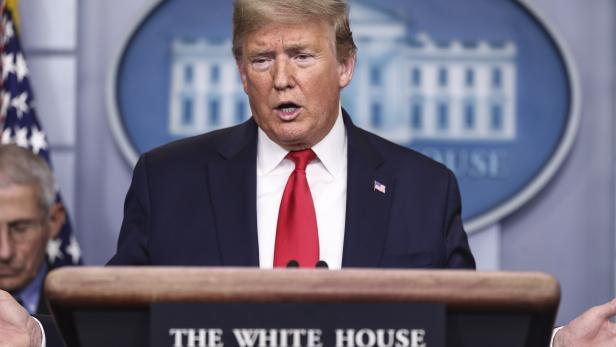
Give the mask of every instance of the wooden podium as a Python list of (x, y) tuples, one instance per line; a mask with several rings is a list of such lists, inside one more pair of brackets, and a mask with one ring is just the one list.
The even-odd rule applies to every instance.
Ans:
[(441, 303), (445, 305), (446, 346), (547, 346), (549, 341), (560, 298), (560, 289), (556, 280), (549, 275), (538, 273), (488, 272), (439, 270), (391, 270), (369, 269), (329, 270), (315, 269), (311, 270), (297, 269), (262, 270), (250, 268), (155, 267), (83, 267), (79, 268), (64, 268), (51, 272), (46, 280), (45, 293), (57, 324), (68, 346), (149, 346), (150, 306), (157, 303), (343, 303), (347, 302), (410, 303)]

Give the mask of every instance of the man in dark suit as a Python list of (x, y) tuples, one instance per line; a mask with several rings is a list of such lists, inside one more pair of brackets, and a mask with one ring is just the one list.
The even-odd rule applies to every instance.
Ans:
[[(175, 142), (144, 154), (138, 162), (126, 200), (124, 220), (116, 254), (108, 264), (261, 266), (267, 268), (275, 265), (276, 251), (280, 245), (280, 215), (286, 211), (280, 201), (293, 164), (286, 153), (309, 150), (316, 153), (313, 161), (307, 164), (306, 174), (314, 203), (319, 255), (301, 266), (313, 267), (320, 258), (333, 267), (474, 268), (474, 262), (460, 218), (460, 197), (455, 177), (447, 168), (413, 151), (396, 145), (354, 126), (349, 116), (340, 107), (340, 91), (351, 82), (356, 60), (355, 46), (348, 22), (346, 3), (339, 1), (273, 1), (267, 2), (235, 1), (233, 49), (245, 91), (249, 97), (253, 118), (239, 126)], [(273, 165), (262, 164), (263, 157), (272, 158)], [(297, 257), (290, 254), (283, 265)], [(280, 172), (268, 176), (271, 170)], [(328, 185), (320, 191), (319, 185)]]
[[(259, 266), (259, 248), (257, 224), (257, 178), (257, 124), (252, 120), (236, 127), (174, 143), (145, 154), (135, 168), (133, 182), (127, 196), (124, 221), (116, 255), (111, 259), (110, 264)], [(342, 267), (392, 267), (473, 268), (474, 264), (461, 223), (459, 195), (454, 176), (441, 165), (406, 149), (397, 146), (355, 127), (345, 113), (344, 118), (348, 140), (348, 170), (346, 215)], [(385, 185), (385, 193), (374, 189), (374, 181)]]
[[(273, 267), (295, 262), (301, 267), (314, 267), (318, 260), (325, 260), (330, 267), (438, 267), (474, 268), (475, 264), (460, 219), (460, 198), (454, 175), (441, 164), (355, 127), (340, 106), (340, 91), (350, 83), (355, 65), (355, 47), (349, 26), (347, 2), (329, 0), (293, 1), (284, 0), (264, 1), (235, 1), (233, 50), (253, 115), (252, 119), (239, 126), (172, 143), (143, 155), (136, 166), (132, 183), (126, 199), (124, 219), (116, 253), (109, 265), (224, 265)], [(291, 157), (300, 152), (308, 155), (304, 168), (298, 169)], [(35, 345), (39, 336), (34, 335), (28, 342)], [(20, 317), (8, 321), (19, 325)]]

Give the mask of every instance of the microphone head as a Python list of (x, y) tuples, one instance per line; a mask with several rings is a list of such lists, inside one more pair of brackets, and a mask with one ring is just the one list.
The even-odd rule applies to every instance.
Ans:
[(323, 260), (319, 260), (316, 264), (315, 268), (320, 268), (329, 269), (329, 267), (327, 263)]
[(293, 260), (293, 259), (289, 261), (286, 266), (288, 268), (297, 268), (299, 267), (299, 263), (295, 260)]

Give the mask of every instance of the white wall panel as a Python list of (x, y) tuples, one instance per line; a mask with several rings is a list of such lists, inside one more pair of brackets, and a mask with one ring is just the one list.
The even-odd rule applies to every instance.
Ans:
[(497, 271), (501, 270), (501, 266), (500, 262), (501, 258), (501, 230), (500, 225), (496, 223), (481, 230), (469, 236), (469, 243), (476, 262), (477, 270), (484, 271)]
[(76, 101), (76, 62), (73, 56), (34, 56), (27, 57), (31, 75), (31, 82), (35, 98), (37, 113), (44, 129), (47, 133), (51, 145), (71, 146), (75, 145)]
[(20, 1), (22, 43), (25, 50), (30, 50), (34, 49), (39, 50), (72, 50), (76, 49), (77, 36), (76, 31), (76, 26), (77, 0), (24, 0)]

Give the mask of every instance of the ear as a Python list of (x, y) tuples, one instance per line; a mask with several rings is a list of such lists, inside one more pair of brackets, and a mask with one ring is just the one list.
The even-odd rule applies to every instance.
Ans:
[(344, 88), (351, 82), (356, 62), (356, 52), (352, 52), (344, 61), (338, 64), (339, 82), (340, 89)]
[(62, 203), (54, 203), (50, 209), (50, 219), (49, 217), (50, 230), (49, 239), (53, 239), (57, 237), (59, 233), (62, 226), (64, 225), (66, 217), (65, 209)]

